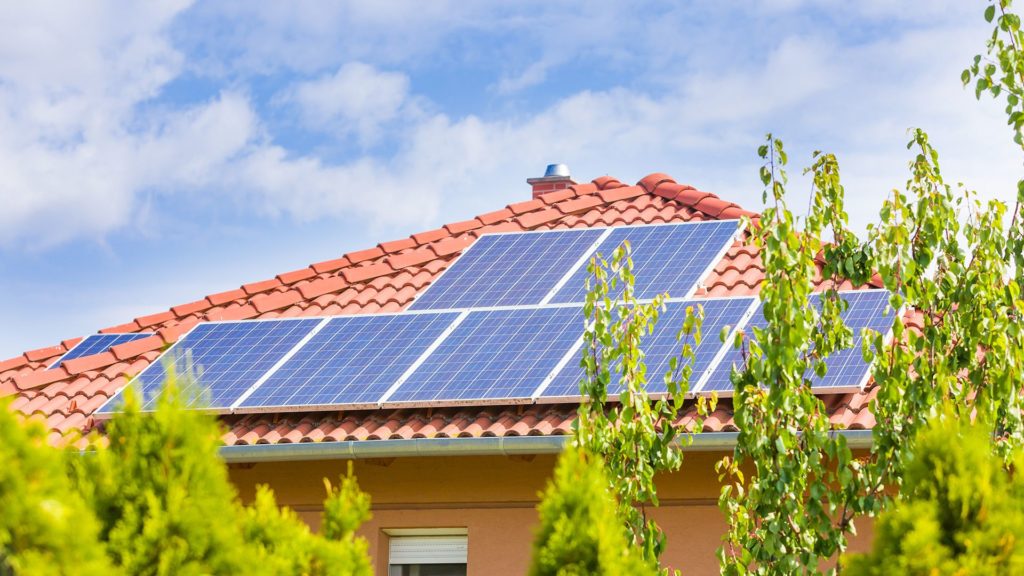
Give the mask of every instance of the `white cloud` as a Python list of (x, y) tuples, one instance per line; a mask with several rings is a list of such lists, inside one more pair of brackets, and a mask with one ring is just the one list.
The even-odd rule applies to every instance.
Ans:
[(358, 62), (349, 62), (340, 67), (334, 74), (325, 75), (313, 80), (299, 83), (282, 96), (282, 100), (291, 102), (298, 106), (304, 123), (313, 130), (343, 136), (353, 131), (365, 142), (372, 142), (380, 135), (376, 133), (382, 124), (394, 119), (399, 113), (408, 96), (409, 84), (408, 77), (401, 73), (380, 71), (371, 66)]
[[(378, 227), (406, 227), (462, 217), (527, 197), (523, 180), (553, 161), (566, 161), (583, 180), (607, 173), (632, 182), (651, 171), (662, 171), (755, 209), (759, 198), (753, 151), (763, 133), (771, 129), (791, 143), (795, 177), (815, 147), (836, 151), (844, 165), (856, 226), (869, 222), (886, 191), (905, 180), (905, 128), (915, 124), (931, 130), (953, 177), (961, 176), (991, 196), (1010, 198), (1019, 165), (996, 106), (975, 104), (958, 86), (959, 67), (984, 43), (984, 28), (950, 23), (918, 25), (848, 43), (827, 31), (786, 33), (757, 56), (721, 40), (735, 30), (702, 26), (694, 44), (714, 47), (715, 59), (732, 65), (669, 66), (646, 86), (615, 87), (569, 93), (545, 108), (526, 113), (489, 115), (425, 113), (407, 75), (365, 63), (331, 64), (331, 71), (284, 89), (284, 98), (296, 105), (305, 123), (340, 138), (352, 132), (366, 142), (383, 133), (389, 152), (329, 161), (312, 153), (299, 154), (274, 140), (242, 86), (184, 110), (145, 106), (190, 63), (168, 42), (167, 25), (184, 6), (171, 5), (132, 16), (132, 25), (120, 24), (119, 6), (97, 14), (10, 11), (0, 14), (0, 24), (18, 34), (0, 39), (0, 202), (0, 244), (46, 245), (78, 237), (99, 237), (139, 220), (146, 195), (213, 191), (261, 214), (307, 220), (353, 216)], [(566, 21), (565, 34), (546, 49), (566, 52), (554, 60), (545, 55), (518, 75), (498, 80), (499, 92), (518, 90), (542, 81), (553, 62), (568, 62), (574, 50), (594, 50), (597, 42), (579, 33), (584, 25)], [(312, 40), (273, 66), (281, 66), (326, 41), (327, 29), (321, 20), (297, 10), (271, 37), (297, 42), (308, 29)], [(340, 11), (353, 21), (377, 25), (382, 12), (350, 6)], [(472, 26), (479, 15), (474, 12), (445, 26)], [(611, 23), (608, 15), (586, 13), (586, 24)], [(412, 17), (396, 21), (396, 31), (415, 30)], [(806, 195), (806, 182), (797, 177), (793, 188), (796, 198)], [(635, 49), (653, 56), (658, 42)], [(384, 129), (401, 125), (401, 138)], [(430, 9), (420, 23), (438, 16)], [(794, 10), (789, 2), (772, 10)], [(620, 47), (601, 54), (621, 55)], [(616, 22), (621, 30), (637, 24)]]

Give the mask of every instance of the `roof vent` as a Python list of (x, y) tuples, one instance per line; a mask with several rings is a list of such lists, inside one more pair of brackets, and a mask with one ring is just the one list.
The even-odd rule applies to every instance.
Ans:
[(537, 198), (544, 194), (565, 189), (577, 183), (571, 179), (569, 168), (565, 164), (557, 163), (547, 165), (544, 177), (526, 179), (532, 187), (533, 198)]

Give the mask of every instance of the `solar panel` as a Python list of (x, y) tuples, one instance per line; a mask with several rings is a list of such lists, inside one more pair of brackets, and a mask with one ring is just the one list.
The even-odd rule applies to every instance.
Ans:
[(293, 407), (311, 409), (347, 404), (374, 405), (399, 378), (459, 316), (458, 312), (380, 314), (334, 317), (297, 352), (246, 398), (235, 405), (242, 410)]
[(604, 231), (597, 229), (583, 229), (507, 234), (483, 235), (468, 249), (410, 306), (409, 310), (446, 309), (540, 304), (557, 283), (588, 255)]
[(151, 336), (153, 333), (135, 333), (117, 334), (110, 333), (106, 334), (94, 334), (87, 336), (75, 346), (56, 361), (50, 365), (47, 369), (54, 369), (58, 367), (65, 361), (97, 354), (105, 352), (114, 346), (128, 342)]
[[(187, 392), (202, 394), (203, 407), (215, 410), (227, 410), (233, 402), (255, 384), (324, 320), (316, 318), (207, 323), (198, 325), (169, 349), (165, 356), (172, 359), (178, 372), (185, 373), (189, 368), (198, 373), (197, 381), (201, 389)], [(141, 372), (130, 384), (142, 393), (143, 409), (152, 409), (157, 395), (164, 384), (167, 374), (163, 356)], [(108, 413), (117, 406), (118, 395), (113, 398), (99, 411)]]
[[(856, 390), (864, 385), (869, 374), (869, 366), (862, 358), (862, 329), (866, 328), (883, 333), (888, 333), (891, 323), (891, 316), (886, 315), (890, 293), (885, 290), (862, 290), (842, 293), (842, 297), (848, 302), (848, 307), (841, 315), (844, 322), (853, 332), (853, 347), (835, 352), (826, 359), (827, 373), (823, 378), (813, 374), (808, 375), (814, 390), (831, 391)], [(733, 393), (733, 386), (730, 377), (732, 367), (743, 368), (743, 352), (730, 347), (699, 392)], [(768, 325), (759, 306), (745, 327), (746, 338), (754, 338), (753, 327), (764, 328)], [(811, 296), (811, 303), (820, 310), (821, 304), (820, 293)]]
[(384, 402), (403, 403), (479, 400), (484, 401), (508, 401), (529, 399), (534, 391), (577, 345), (583, 333), (584, 319), (580, 307), (550, 307), (525, 309), (472, 311)]
[[(688, 307), (703, 307), (702, 340), (699, 345), (695, 345), (690, 382), (691, 390), (711, 367), (722, 346), (719, 335), (722, 328), (728, 326), (734, 328), (748, 315), (755, 304), (755, 298), (726, 298), (722, 299), (705, 299), (668, 302), (652, 332), (641, 341), (641, 348), (644, 352), (647, 370), (647, 391), (652, 394), (667, 393), (667, 388), (662, 377), (670, 369), (670, 359), (679, 356), (684, 340), (678, 340), (677, 336), (683, 325)], [(580, 383), (586, 374), (577, 355), (571, 363), (564, 367), (539, 397), (547, 399), (580, 397)], [(622, 386), (609, 390), (610, 395), (621, 393)]]
[[(692, 295), (698, 283), (724, 255), (738, 230), (738, 222), (734, 220), (615, 228), (600, 244), (597, 251), (607, 258), (625, 241), (630, 241), (635, 281), (635, 292), (638, 298), (649, 299), (666, 292), (672, 297), (688, 297)], [(579, 267), (550, 301), (556, 303), (583, 302), (586, 294), (585, 282), (591, 276), (584, 264)], [(621, 291), (611, 296), (618, 297)]]

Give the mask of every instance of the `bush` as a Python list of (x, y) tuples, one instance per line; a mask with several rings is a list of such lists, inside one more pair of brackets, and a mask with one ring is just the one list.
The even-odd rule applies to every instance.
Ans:
[(324, 516), (325, 534), (314, 534), (292, 510), (278, 507), (272, 490), (261, 485), (252, 506), (243, 506), (218, 454), (222, 430), (214, 416), (189, 408), (190, 398), (182, 391), (194, 388), (186, 378), (179, 387), (179, 378), (170, 375), (153, 413), (142, 413), (139, 400), (129, 392), (123, 410), (106, 424), (106, 446), (96, 440), (88, 454), (71, 460), (73, 482), (100, 522), (99, 538), (106, 543), (111, 562), (132, 575), (244, 574), (372, 575), (365, 541), (353, 533), (369, 516), (369, 498), (360, 491), (351, 474), (343, 479), (341, 491), (329, 487)]
[[(1004, 468), (1002, 459), (993, 453), (991, 430), (982, 426), (966, 424), (948, 414), (936, 420), (918, 436), (914, 451), (906, 459), (904, 492), (894, 506), (878, 518), (872, 552), (847, 558), (850, 576), (870, 576), (896, 573), (929, 575), (976, 574), (1024, 574), (1024, 480)], [(1018, 456), (1015, 469), (1019, 471), (1024, 461)]]
[(37, 423), (24, 424), (8, 409), (7, 402), (0, 402), (0, 574), (65, 575), (107, 575), (113, 572), (98, 538), (99, 526), (91, 511), (74, 491), (66, 475), (61, 452), (48, 445), (43, 427)]
[(541, 523), (534, 541), (531, 567), (529, 572), (530, 576), (613, 575), (631, 575), (656, 574), (656, 569), (645, 562), (637, 549), (630, 545), (623, 520), (617, 514), (615, 500), (609, 490), (609, 484), (601, 461), (574, 448), (569, 448), (561, 455), (553, 478), (542, 496), (542, 501), (538, 507)]

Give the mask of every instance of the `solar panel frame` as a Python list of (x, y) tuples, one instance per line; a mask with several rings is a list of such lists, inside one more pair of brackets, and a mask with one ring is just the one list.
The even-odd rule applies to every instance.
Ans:
[[(70, 360), (89, 356), (102, 353), (108, 351), (113, 347), (117, 345), (152, 336), (153, 332), (145, 332), (141, 333), (104, 333), (90, 334), (86, 336), (74, 346), (46, 368), (46, 370), (51, 370), (59, 367), (61, 363)], [(100, 345), (90, 344), (90, 339), (97, 341), (105, 339), (110, 340), (110, 343)]]
[[(742, 221), (738, 219), (687, 222), (675, 222), (622, 226), (607, 228), (610, 232), (603, 237), (599, 245), (590, 253), (590, 257), (599, 252), (606, 258), (610, 257), (613, 251), (619, 247), (625, 239), (617, 241), (612, 238), (617, 233), (624, 235), (640, 233), (646, 230), (655, 230), (661, 228), (683, 228), (704, 226), (720, 228), (729, 233), (722, 245), (711, 257), (707, 265), (697, 273), (684, 294), (668, 294), (673, 299), (691, 299), (743, 231)], [(585, 296), (584, 282), (588, 275), (584, 269), (577, 268), (563, 280), (560, 290), (545, 301), (549, 303), (582, 303)], [(641, 299), (650, 299), (669, 290), (650, 287), (649, 293), (644, 294), (645, 287), (638, 286), (635, 294)], [(642, 270), (633, 268), (639, 284), (645, 278)], [(631, 242), (635, 267), (637, 258), (637, 242)], [(576, 279), (575, 288), (568, 288), (563, 285)], [(665, 260), (651, 256), (652, 261)]]
[[(650, 359), (656, 354), (647, 347), (651, 344), (651, 340), (671, 336), (672, 343), (668, 344), (674, 351), (673, 356), (677, 356), (683, 341), (675, 340), (674, 336), (682, 328), (681, 324), (666, 327), (662, 322), (668, 320), (667, 316), (680, 320), (685, 317), (685, 311), (688, 306), (701, 305), (711, 302), (722, 302), (729, 306), (736, 305), (739, 309), (722, 311), (723, 313), (740, 312), (736, 322), (732, 325), (725, 322), (716, 328), (703, 325), (701, 347), (708, 346), (708, 352), (714, 352), (709, 359), (700, 358), (701, 348), (695, 350), (697, 364), (706, 363), (702, 372), (697, 365), (693, 371), (697, 378), (686, 393), (685, 397), (692, 398), (703, 381), (714, 370), (724, 344), (719, 339), (719, 331), (723, 325), (732, 327), (726, 341), (731, 341), (736, 332), (757, 308), (758, 302), (756, 298), (748, 296), (733, 297), (697, 298), (676, 298), (666, 299), (666, 305), (677, 309), (663, 312), (653, 334), (644, 335), (648, 344), (644, 346), (648, 372), (648, 396), (655, 399), (668, 396), (668, 392), (660, 390), (663, 385), (662, 377), (668, 366), (668, 356), (656, 360), (658, 366), (652, 366)], [(552, 375), (549, 381), (535, 392), (534, 397), (538, 404), (577, 402), (583, 399), (580, 394), (551, 394), (550, 387), (557, 378), (570, 378), (577, 383), (583, 375), (583, 370), (578, 364), (578, 355), (583, 343), (583, 335), (569, 360), (576, 358), (577, 362), (566, 362), (558, 373)], [(617, 390), (608, 394), (609, 400), (617, 400), (620, 394)], [(561, 383), (563, 389), (568, 383)]]
[[(207, 326), (246, 325), (281, 322), (313, 324), (303, 338), (299, 339), (277, 362), (262, 373), (260, 377), (244, 391), (239, 394), (243, 395), (260, 384), (262, 379), (268, 377), (286, 360), (300, 348), (330, 317), (300, 317), (296, 318), (271, 318), (206, 322), (196, 324), (178, 338), (174, 345), (165, 350), (152, 362), (120, 388), (93, 414), (100, 418), (109, 417), (114, 414), (116, 401), (123, 400), (124, 389), (135, 386), (142, 386), (142, 412), (153, 412), (152, 399), (145, 396), (146, 383), (138, 380), (152, 369), (161, 372), (165, 370), (165, 362), (171, 361), (172, 355), (176, 353), (179, 346), (186, 342), (189, 336), (194, 336), (197, 332)], [(196, 408), (202, 412), (223, 415), (232, 413), (231, 404), (216, 406), (212, 405)], [(203, 367), (200, 362), (196, 362), (199, 368)]]
[[(454, 274), (462, 274), (461, 270), (476, 263), (472, 259), (481, 251), (489, 248), (486, 242), (497, 242), (502, 238), (512, 236), (539, 238), (545, 235), (569, 235), (579, 237), (586, 246), (570, 264), (567, 270), (574, 271), (588, 260), (600, 243), (614, 228), (579, 228), (569, 229), (500, 232), (483, 234), (473, 244), (469, 245), (455, 261), (444, 270), (422, 291), (415, 296), (407, 311), (430, 311), (528, 307), (547, 303), (569, 276), (569, 272), (561, 271), (547, 288), (526, 301), (496, 304), (492, 302), (482, 303), (480, 296), (473, 299), (466, 295), (472, 291), (467, 289), (463, 295), (456, 295), (456, 301), (450, 306), (435, 306), (430, 299), (446, 286), (445, 282)], [(491, 275), (491, 285), (497, 284), (501, 278)], [(512, 278), (528, 278), (522, 274)], [(535, 257), (534, 262), (544, 261)], [(509, 294), (512, 290), (507, 290), (504, 294)], [(532, 295), (537, 290), (531, 290)]]
[[(231, 412), (235, 414), (260, 413), (290, 411), (322, 411), (344, 409), (348, 410), (375, 409), (380, 407), (380, 401), (412, 367), (417, 365), (436, 348), (438, 342), (446, 337), (458, 324), (465, 312), (437, 310), (421, 310), (385, 313), (343, 315), (327, 317), (321, 326), (309, 339), (278, 367), (249, 392), (238, 399), (231, 407)], [(248, 402), (255, 395), (259, 395), (284, 370), (289, 370), (289, 364), (293, 362), (303, 362), (303, 366), (311, 365), (315, 357), (306, 357), (307, 349), (310, 356), (323, 351), (334, 340), (313, 344), (319, 336), (336, 324), (363, 322), (371, 322), (385, 318), (393, 319), (398, 318), (402, 319), (411, 317), (437, 317), (441, 323), (447, 322), (444, 327), (416, 357), (409, 367), (398, 374), (395, 379), (387, 382), (387, 387), (373, 396), (373, 400), (367, 399), (351, 402), (315, 402), (283, 404), (268, 404), (256, 405)], [(336, 354), (321, 361), (322, 366), (317, 369), (317, 375), (328, 369), (327, 362), (339, 359), (341, 354)], [(330, 386), (344, 386), (350, 388), (359, 384), (330, 382)], [(379, 348), (377, 358), (387, 353), (384, 349)], [(317, 350), (310, 349), (311, 346), (320, 346)], [(353, 336), (359, 337), (362, 333)]]
[[(723, 354), (712, 371), (696, 390), (696, 394), (705, 395), (715, 393), (720, 397), (730, 397), (735, 393), (729, 377), (732, 365), (742, 361), (742, 351), (733, 348), (731, 343), (723, 349)], [(851, 304), (843, 314), (844, 323), (847, 323), (847, 315), (854, 311), (855, 302), (850, 302), (850, 296), (861, 298), (868, 296), (880, 299), (875, 305), (881, 304), (883, 314), (877, 317), (887, 319), (884, 340), (888, 342), (892, 338), (891, 320), (893, 314), (901, 314), (902, 310), (894, 312), (888, 305), (890, 294), (889, 290), (869, 289), (867, 290), (845, 290), (837, 292)], [(861, 361), (863, 373), (855, 384), (824, 385), (816, 382), (821, 380), (817, 375), (809, 374), (808, 378), (812, 383), (812, 390), (816, 393), (842, 393), (863, 391), (870, 380), (871, 374), (870, 365)], [(834, 352), (825, 360), (829, 368), (825, 378), (836, 373), (830, 363), (848, 358), (861, 359), (861, 351), (862, 345), (861, 328), (852, 327), (854, 343), (851, 348)], [(760, 313), (760, 301), (742, 328), (753, 338), (752, 328), (756, 327), (763, 328), (767, 325)], [(811, 294), (812, 298), (820, 299), (822, 292)], [(708, 388), (709, 384), (715, 387)]]
[[(567, 352), (563, 349), (557, 354), (547, 358), (551, 365), (545, 370), (538, 368), (534, 372), (543, 372), (543, 376), (531, 375), (518, 378), (516, 387), (521, 393), (500, 396), (483, 394), (470, 395), (443, 395), (444, 388), (437, 390), (438, 394), (429, 397), (424, 382), (426, 378), (434, 377), (441, 370), (427, 364), (432, 361), (440, 348), (448, 344), (457, 331), (466, 322), (478, 321), (477, 328), (487, 320), (486, 316), (492, 314), (522, 314), (555, 310), (566, 310), (565, 330), (574, 334), (570, 341), (564, 338), (552, 342), (565, 343), (568, 348), (578, 346), (583, 332), (582, 306), (574, 304), (558, 305), (538, 305), (511, 307), (495, 307), (466, 310), (457, 327), (437, 342), (437, 348), (424, 356), (423, 362), (413, 367), (381, 401), (381, 408), (393, 408), (473, 405), (474, 406), (529, 404), (533, 402), (532, 394), (560, 365)], [(515, 358), (498, 353), (492, 355), (507, 364), (521, 358), (525, 351), (520, 350)], [(469, 388), (463, 383), (453, 384), (451, 379), (447, 382), (461, 391)], [(481, 374), (481, 371), (460, 370), (455, 374)], [(535, 377), (537, 381), (528, 387), (524, 382)], [(497, 389), (496, 380), (491, 380), (489, 390)], [(570, 318), (579, 319), (579, 324), (573, 327)], [(416, 391), (406, 386), (420, 386)], [(475, 383), (482, 382), (477, 375)], [(522, 326), (510, 323), (513, 328)], [(438, 356), (440, 363), (445, 356)], [(467, 327), (472, 331), (476, 327)], [(578, 330), (579, 336), (574, 335)]]

